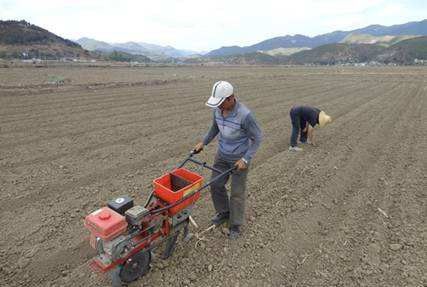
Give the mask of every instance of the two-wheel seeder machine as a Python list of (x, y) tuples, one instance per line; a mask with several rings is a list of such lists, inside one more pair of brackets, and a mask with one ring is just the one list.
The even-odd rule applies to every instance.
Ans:
[[(97, 251), (97, 255), (92, 260), (90, 264), (94, 269), (104, 273), (110, 272), (113, 286), (120, 286), (124, 283), (128, 283), (138, 279), (149, 271), (152, 254), (152, 250), (165, 241), (165, 248), (161, 258), (168, 258), (174, 251), (179, 233), (183, 231), (184, 237), (188, 236), (190, 217), (195, 202), (200, 198), (200, 192), (216, 180), (233, 172), (234, 168), (224, 171), (217, 170), (213, 167), (193, 158), (194, 150), (178, 167), (153, 181), (153, 189), (145, 205), (134, 205), (134, 200), (126, 196), (115, 199), (109, 202), (107, 206), (94, 211), (85, 218), (84, 225), (90, 232), (90, 245)], [(202, 176), (185, 168), (184, 165), (189, 162), (194, 163), (208, 169), (215, 171), (219, 174), (204, 185)]]

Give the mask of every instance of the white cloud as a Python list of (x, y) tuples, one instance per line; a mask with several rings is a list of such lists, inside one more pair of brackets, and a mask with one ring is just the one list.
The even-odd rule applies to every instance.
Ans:
[(154, 1), (118, 0), (0, 0), (0, 19), (23, 19), (56, 33), (63, 37), (75, 39), (84, 36), (111, 42), (138, 41), (198, 50), (206, 50), (228, 45), (249, 45), (273, 37), (299, 33), (311, 36), (336, 30), (348, 30), (372, 24), (399, 24), (407, 21), (420, 20), (423, 15), (427, 15), (427, 1), (391, 0), (360, 0), (356, 1), (326, 0), (321, 1), (311, 0), (265, 0), (261, 1), (227, 0), (204, 1), (188, 0), (158, 0)]

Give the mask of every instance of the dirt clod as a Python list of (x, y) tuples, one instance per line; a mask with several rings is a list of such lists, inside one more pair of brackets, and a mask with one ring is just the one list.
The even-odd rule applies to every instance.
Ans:
[(393, 243), (395, 244), (390, 244), (390, 246), (389, 246), (391, 250), (396, 251), (402, 249), (402, 245), (401, 244)]

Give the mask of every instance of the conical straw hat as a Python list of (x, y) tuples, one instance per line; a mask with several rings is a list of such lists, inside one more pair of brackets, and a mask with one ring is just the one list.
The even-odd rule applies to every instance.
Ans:
[(323, 127), (332, 122), (332, 118), (323, 111), (322, 110), (319, 114), (319, 127), (323, 128)]

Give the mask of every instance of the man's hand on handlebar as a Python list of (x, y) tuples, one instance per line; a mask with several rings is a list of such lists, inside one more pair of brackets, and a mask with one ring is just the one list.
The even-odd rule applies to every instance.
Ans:
[(247, 167), (247, 163), (243, 160), (245, 159), (240, 159), (235, 163), (235, 168), (236, 166), (237, 170), (245, 170)]
[(193, 150), (194, 154), (198, 154), (199, 153), (203, 150), (204, 146), (203, 142), (199, 142), (198, 145), (197, 143)]

